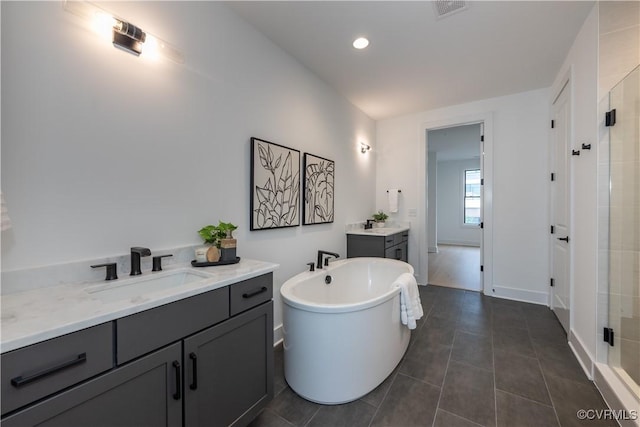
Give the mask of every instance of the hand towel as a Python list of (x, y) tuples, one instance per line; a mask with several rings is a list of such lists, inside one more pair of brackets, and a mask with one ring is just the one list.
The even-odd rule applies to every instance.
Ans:
[(406, 325), (410, 329), (415, 329), (417, 325), (416, 321), (420, 319), (424, 314), (421, 304), (417, 283), (412, 273), (403, 273), (394, 281), (393, 286), (400, 288), (400, 296), (401, 308), (400, 312), (402, 324)]
[(389, 211), (392, 213), (397, 213), (398, 211), (398, 197), (399, 193), (398, 189), (389, 189), (388, 192), (388, 197)]

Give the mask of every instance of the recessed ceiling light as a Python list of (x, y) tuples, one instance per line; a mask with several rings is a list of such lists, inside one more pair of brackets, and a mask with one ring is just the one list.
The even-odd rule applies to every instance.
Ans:
[(363, 37), (361, 37), (354, 40), (353, 45), (354, 48), (358, 49), (362, 49), (366, 48), (369, 44), (369, 40)]

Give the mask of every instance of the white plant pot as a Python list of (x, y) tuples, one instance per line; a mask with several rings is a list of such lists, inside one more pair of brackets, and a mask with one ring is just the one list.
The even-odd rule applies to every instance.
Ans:
[(376, 227), (381, 228), (383, 228), (385, 226), (385, 222), (376, 222)]

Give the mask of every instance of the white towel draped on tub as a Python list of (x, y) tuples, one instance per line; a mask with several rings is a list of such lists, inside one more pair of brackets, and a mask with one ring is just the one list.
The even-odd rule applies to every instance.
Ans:
[(401, 318), (402, 324), (406, 325), (410, 329), (416, 329), (416, 321), (422, 317), (424, 313), (421, 304), (417, 283), (412, 273), (403, 273), (397, 278), (393, 284), (393, 286), (400, 288), (401, 314)]

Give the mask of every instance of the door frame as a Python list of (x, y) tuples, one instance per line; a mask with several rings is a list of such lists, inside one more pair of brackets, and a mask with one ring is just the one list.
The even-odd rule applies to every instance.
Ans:
[[(574, 117), (573, 98), (574, 90), (573, 86), (574, 78), (573, 66), (570, 66), (554, 88), (552, 88), (549, 106), (549, 124), (554, 116), (554, 105), (564, 90), (566, 90), (566, 97), (569, 111), (568, 118), (568, 136), (567, 149), (571, 150), (574, 146)], [(569, 309), (567, 337), (570, 336), (573, 323), (574, 279), (574, 245), (568, 244), (567, 249), (569, 259), (567, 267), (568, 275), (567, 285), (569, 289)], [(568, 161), (566, 173), (567, 187), (567, 227), (568, 235), (573, 237), (573, 216), (574, 212), (573, 193), (574, 188), (572, 162)], [(552, 183), (549, 177), (548, 186), (549, 207), (548, 216), (548, 224), (553, 226), (555, 204)], [(554, 165), (554, 139), (551, 126), (549, 125), (548, 152), (549, 158), (549, 164), (548, 177), (553, 171)], [(554, 268), (554, 252), (553, 248), (554, 240), (557, 236), (553, 234), (549, 234), (548, 246), (549, 250), (549, 278), (553, 278)], [(550, 310), (554, 309), (555, 288), (550, 286), (548, 294), (548, 303)]]
[(428, 227), (428, 175), (427, 171), (428, 159), (428, 131), (478, 123), (482, 123), (484, 130), (484, 154), (481, 158), (481, 164), (484, 168), (482, 172), (484, 181), (483, 190), (483, 203), (482, 212), (484, 226), (481, 253), (481, 257), (483, 264), (483, 272), (481, 276), (484, 295), (493, 295), (494, 291), (493, 286), (493, 214), (492, 210), (493, 180), (493, 112), (480, 113), (461, 116), (454, 116), (434, 121), (421, 123), (419, 129), (420, 135), (418, 139), (419, 143), (419, 178), (420, 187), (418, 193), (418, 242), (419, 248), (418, 271), (420, 282), (426, 284), (428, 280), (428, 241), (427, 237)]

